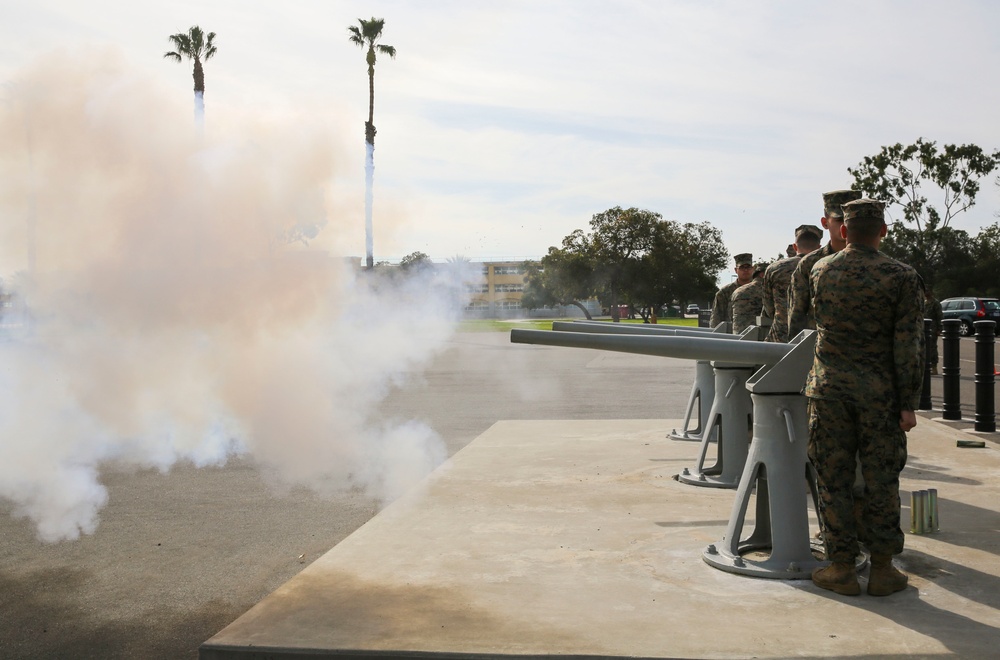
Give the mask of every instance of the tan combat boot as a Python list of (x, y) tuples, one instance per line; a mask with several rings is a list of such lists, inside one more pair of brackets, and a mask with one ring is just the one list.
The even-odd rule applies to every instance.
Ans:
[(813, 571), (811, 576), (813, 583), (820, 587), (842, 595), (860, 595), (860, 586), (854, 564), (845, 562), (834, 562), (824, 568), (818, 568)]
[(908, 582), (908, 576), (895, 568), (892, 563), (892, 555), (886, 554), (872, 554), (867, 593), (873, 596), (886, 596), (905, 589)]

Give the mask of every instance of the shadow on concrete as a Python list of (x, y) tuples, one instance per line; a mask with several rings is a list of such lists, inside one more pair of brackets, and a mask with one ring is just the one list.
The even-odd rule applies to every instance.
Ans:
[[(1000, 553), (1000, 537), (996, 532), (1000, 527), (1000, 512), (995, 511), (953, 500), (939, 497), (938, 506), (942, 529), (929, 535), (937, 541), (961, 547), (970, 548), (996, 555)], [(909, 493), (901, 493), (903, 503), (902, 522), (905, 528), (909, 523)]]
[[(0, 573), (0, 630), (5, 631), (0, 643), (0, 657), (24, 660), (50, 660), (54, 658), (72, 658), (76, 660), (119, 660), (141, 658), (145, 660), (173, 660), (178, 658), (178, 639), (205, 639), (253, 604), (235, 605), (212, 600), (191, 611), (157, 607), (127, 621), (101, 620), (99, 611), (81, 605), (81, 593), (88, 589), (89, 579), (87, 570), (67, 568), (38, 570), (18, 577)], [(192, 646), (184, 657), (197, 658), (197, 646)]]
[[(314, 582), (302, 582), (293, 596), (288, 596), (282, 610), (283, 632), (295, 639), (310, 639), (305, 631), (321, 631), (327, 651), (305, 648), (290, 648), (280, 645), (269, 646), (266, 639), (258, 639), (257, 649), (242, 649), (235, 655), (228, 643), (234, 635), (251, 636), (255, 629), (255, 615), (267, 616), (267, 603), (235, 622), (201, 646), (200, 660), (237, 657), (273, 660), (305, 656), (313, 658), (398, 657), (499, 657), (503, 654), (473, 652), (457, 654), (393, 649), (409, 649), (414, 640), (426, 637), (429, 631), (458, 640), (459, 645), (468, 648), (482, 647), (484, 640), (515, 638), (533, 628), (544, 629), (546, 638), (557, 648), (571, 648), (580, 641), (573, 630), (562, 630), (547, 621), (515, 620), (505, 616), (498, 617), (466, 600), (453, 588), (418, 585), (389, 585), (361, 579), (348, 572), (333, 570)], [(356, 650), (349, 646), (360, 636), (379, 641), (379, 649)], [(318, 601), (323, 607), (313, 607)]]
[[(802, 581), (797, 588), (813, 591), (820, 596), (876, 614), (904, 627), (936, 640), (958, 657), (981, 657), (983, 640), (989, 639), (1000, 640), (1000, 629), (977, 621), (954, 610), (941, 609), (928, 603), (912, 583), (903, 591), (888, 597), (871, 597), (864, 593), (867, 586), (867, 571), (862, 576), (862, 596), (842, 596), (817, 588), (808, 581)], [(926, 579), (962, 598), (977, 602), (989, 608), (1000, 608), (1000, 578), (917, 551), (906, 549), (896, 560), (899, 567), (909, 574)], [(851, 656), (877, 658), (900, 657), (915, 657), (910, 655), (889, 656), (880, 654), (871, 656)], [(891, 632), (880, 632), (876, 629), (868, 632), (873, 637)], [(844, 631), (853, 636), (867, 634), (862, 631)], [(953, 589), (957, 585), (965, 585), (963, 589)]]
[(916, 481), (929, 482), (932, 488), (933, 483), (948, 484), (957, 484), (974, 486), (983, 484), (980, 480), (971, 479), (949, 472), (949, 468), (945, 467), (908, 459), (906, 466), (901, 474), (901, 478)]
[(705, 527), (716, 528), (720, 527), (724, 529), (728, 525), (728, 520), (702, 520), (700, 521), (683, 521), (661, 522), (654, 522), (658, 526), (667, 528), (688, 527)]

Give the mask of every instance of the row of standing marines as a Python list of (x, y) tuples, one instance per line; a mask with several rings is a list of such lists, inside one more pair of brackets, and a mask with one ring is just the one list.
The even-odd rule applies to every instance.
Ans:
[[(750, 253), (735, 256), (737, 280), (719, 290), (713, 303), (711, 326), (729, 322), (735, 334), (755, 324), (758, 314), (772, 319), (767, 341), (786, 342), (808, 328), (817, 332), (813, 365), (803, 391), (808, 400), (809, 458), (817, 472), (818, 513), (829, 565), (814, 571), (811, 580), (820, 587), (845, 595), (858, 595), (861, 589), (855, 562), (862, 542), (871, 554), (867, 594), (883, 597), (905, 589), (909, 578), (892, 565), (892, 558), (903, 550), (904, 536), (900, 526), (899, 476), (907, 460), (906, 433), (914, 427), (923, 378), (925, 306), (939, 328), (941, 306), (927, 294), (916, 270), (881, 253), (878, 248), (887, 231), (883, 202), (863, 198), (857, 190), (837, 190), (823, 194), (824, 212), (821, 222), (830, 239), (822, 247), (823, 229), (806, 223), (795, 230), (794, 254), (770, 264), (753, 264)], [(937, 350), (930, 350), (929, 362), (936, 368)], [(858, 468), (863, 476), (863, 490), (855, 483)]]

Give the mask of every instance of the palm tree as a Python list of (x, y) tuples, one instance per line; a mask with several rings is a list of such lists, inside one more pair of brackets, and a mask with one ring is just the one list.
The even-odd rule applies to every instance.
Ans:
[(374, 166), (373, 161), (374, 141), (376, 130), (373, 121), (374, 93), (374, 69), (376, 61), (376, 52), (383, 53), (394, 59), (397, 50), (392, 46), (378, 44), (384, 25), (384, 19), (372, 17), (369, 21), (358, 18), (360, 27), (348, 26), (350, 42), (367, 49), (366, 59), (368, 66), (369, 88), (369, 110), (368, 119), (365, 125), (366, 149), (366, 262), (368, 270), (373, 267), (372, 212), (372, 193)]
[(204, 114), (204, 102), (203, 98), (205, 89), (204, 74), (202, 62), (216, 55), (217, 49), (213, 42), (216, 34), (210, 31), (206, 36), (199, 26), (195, 25), (189, 28), (188, 32), (170, 35), (168, 39), (175, 47), (175, 51), (169, 51), (164, 54), (164, 58), (171, 59), (180, 62), (186, 58), (194, 61), (193, 75), (194, 83), (196, 120), (200, 127)]

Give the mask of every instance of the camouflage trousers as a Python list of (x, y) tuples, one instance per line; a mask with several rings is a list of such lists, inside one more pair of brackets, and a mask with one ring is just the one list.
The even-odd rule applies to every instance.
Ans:
[[(809, 419), (808, 456), (817, 473), (819, 516), (828, 558), (833, 561), (853, 562), (859, 551), (858, 538), (860, 533), (871, 553), (897, 554), (903, 550), (904, 537), (900, 524), (899, 475), (907, 461), (906, 434), (899, 429), (899, 415), (884, 408), (878, 408), (842, 401), (810, 398), (808, 403)], [(863, 530), (858, 530), (853, 495), (857, 465), (859, 460), (865, 483), (865, 496), (860, 519)]]

